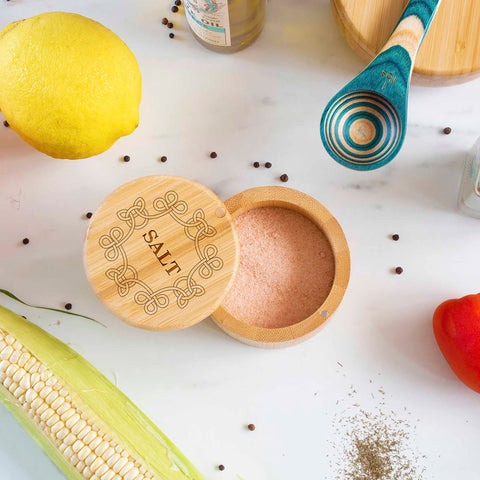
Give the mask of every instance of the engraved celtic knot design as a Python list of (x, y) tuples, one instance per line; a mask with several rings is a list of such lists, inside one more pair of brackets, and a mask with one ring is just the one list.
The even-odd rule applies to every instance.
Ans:
[[(114, 265), (105, 272), (106, 277), (116, 285), (118, 295), (124, 297), (131, 293), (136, 304), (141, 305), (147, 315), (154, 315), (161, 309), (166, 308), (173, 300), (180, 309), (186, 308), (191, 299), (205, 295), (205, 288), (200, 281), (213, 277), (214, 273), (221, 270), (224, 264), (222, 259), (218, 255), (218, 250), (216, 246), (210, 243), (204, 244), (204, 240), (214, 238), (218, 231), (206, 221), (205, 213), (202, 209), (198, 209), (188, 216), (189, 208), (186, 202), (179, 199), (178, 193), (174, 191), (169, 191), (164, 195), (154, 199), (151, 208), (147, 208), (144, 197), (138, 197), (130, 207), (119, 210), (116, 214), (117, 218), (123, 222), (123, 228), (118, 226), (112, 227), (108, 233), (103, 235), (99, 239), (99, 245), (103, 249), (106, 260)], [(124, 246), (136, 230), (145, 228), (151, 220), (156, 219), (168, 215), (183, 228), (185, 236), (192, 241), (198, 260), (188, 273), (179, 277), (170, 285), (155, 290), (139, 277), (137, 270), (130, 263)]]

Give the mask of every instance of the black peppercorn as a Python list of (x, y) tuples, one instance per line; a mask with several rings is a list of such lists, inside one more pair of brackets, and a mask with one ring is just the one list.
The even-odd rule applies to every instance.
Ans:
[(168, 24), (168, 20), (165, 16), (162, 20), (162, 24), (165, 25), (167, 25)]
[(72, 304), (70, 303), (66, 303), (65, 305), (65, 309), (67, 310), (71, 310), (72, 308)]
[(178, 7), (175, 5), (171, 7), (171, 11), (174, 13), (178, 12), (179, 8), (178, 10)]
[(221, 464), (221, 465), (218, 466), (218, 470), (223, 471), (225, 470), (225, 466)]
[(170, 33), (169, 36), (170, 39), (173, 39), (175, 37), (174, 33)]
[(400, 237), (398, 234), (393, 234), (392, 236), (392, 240), (397, 241), (401, 238)]
[(404, 271), (402, 267), (396, 267), (395, 269), (395, 273), (399, 275), (403, 273), (403, 271)]
[(162, 156), (160, 159), (161, 162), (163, 163), (167, 162), (167, 158), (166, 156)]
[(125, 155), (123, 158), (124, 163), (125, 162), (129, 162), (130, 161), (130, 157), (129, 155)]
[(26, 245), (30, 243), (30, 240), (28, 238), (24, 238), (22, 241), (23, 244)]
[(273, 165), (269, 162), (266, 162), (265, 164), (265, 168), (271, 168), (272, 166)]
[(174, 27), (172, 26), (174, 26), (172, 22), (168, 22), (167, 25), (167, 27), (170, 29)]
[(214, 159), (217, 158), (217, 153), (215, 152), (211, 152), (210, 154), (210, 158)]
[(90, 219), (92, 216), (93, 215), (92, 212), (87, 212), (85, 216), (86, 216), (87, 219)]
[(283, 182), (288, 182), (289, 178), (287, 174), (283, 174), (280, 176), (280, 180)]
[(260, 163), (256, 161), (256, 162), (253, 163), (254, 168), (259, 168), (260, 164)]
[(449, 127), (447, 127), (443, 129), (443, 133), (446, 135), (449, 135), (452, 131), (453, 130)]
[(175, 0), (175, 2), (174, 2), (176, 6), (180, 6), (182, 4), (181, 0)]
[(5, 120), (4, 119), (3, 124), (5, 127), (9, 127), (9, 123)]

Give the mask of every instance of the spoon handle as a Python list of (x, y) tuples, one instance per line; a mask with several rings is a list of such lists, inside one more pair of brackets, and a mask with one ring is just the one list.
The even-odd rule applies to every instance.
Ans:
[(345, 91), (362, 90), (368, 90), (376, 92), (388, 98), (398, 111), (402, 120), (406, 121), (408, 92), (415, 59), (422, 42), (435, 15), (440, 5), (443, 0), (410, 0), (393, 33), (382, 50), (363, 72), (345, 87)]
[(408, 53), (411, 63), (405, 66), (409, 69), (409, 74), (412, 74), (415, 59), (425, 36), (432, 21), (442, 1), (443, 0), (410, 0), (395, 29), (391, 36), (383, 48), (381, 52), (385, 52), (393, 47), (403, 47)]

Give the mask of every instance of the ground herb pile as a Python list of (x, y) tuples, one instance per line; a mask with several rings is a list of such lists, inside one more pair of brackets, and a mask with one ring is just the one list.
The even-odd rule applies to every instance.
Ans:
[(425, 480), (424, 456), (418, 453), (414, 446), (414, 437), (416, 426), (411, 424), (407, 419), (399, 417), (393, 410), (386, 413), (384, 394), (381, 390), (382, 400), (371, 412), (362, 409), (358, 403), (334, 417), (334, 428), (339, 441), (333, 444), (335, 451), (335, 460), (331, 463), (336, 472), (335, 480)]

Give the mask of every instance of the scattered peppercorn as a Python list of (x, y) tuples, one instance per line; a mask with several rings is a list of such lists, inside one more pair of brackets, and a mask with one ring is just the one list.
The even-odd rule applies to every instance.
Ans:
[(160, 159), (161, 162), (163, 163), (167, 162), (167, 158), (166, 156), (162, 156)]
[(92, 212), (87, 212), (85, 216), (86, 216), (87, 219), (90, 219), (92, 216), (93, 215)]
[(172, 26), (174, 26), (172, 22), (168, 22), (167, 25), (167, 27), (170, 29), (174, 27)]
[(175, 0), (175, 5), (180, 6), (182, 4), (181, 0)]
[(129, 162), (130, 161), (130, 157), (129, 155), (125, 155), (123, 158), (124, 163), (125, 162)]
[(65, 309), (67, 310), (71, 310), (72, 308), (72, 304), (70, 303), (66, 303), (65, 305)]
[(175, 37), (174, 33), (170, 33), (169, 36), (170, 39), (173, 39)]
[(447, 127), (443, 129), (443, 133), (446, 135), (449, 135), (452, 131), (453, 130), (449, 127)]
[(174, 13), (178, 12), (179, 8), (178, 10), (178, 6), (175, 5), (171, 7), (171, 11)]
[(210, 158), (214, 159), (217, 158), (217, 153), (215, 152), (211, 152), (210, 154)]
[(3, 124), (5, 127), (9, 127), (9, 123), (5, 120), (4, 119)]
[(255, 431), (256, 428), (254, 424), (249, 424), (248, 426), (248, 430), (253, 431)]
[(272, 166), (273, 165), (269, 162), (266, 162), (265, 164), (265, 168), (271, 168)]
[(254, 168), (259, 168), (260, 164), (260, 163), (256, 161), (256, 162), (253, 163)]
[(283, 174), (280, 176), (280, 180), (283, 182), (288, 182), (289, 178), (287, 174)]
[(30, 243), (30, 240), (28, 238), (24, 238), (22, 241), (23, 244), (26, 245)]
[(221, 464), (221, 465), (218, 466), (218, 470), (223, 471), (225, 470), (225, 466)]
[(392, 240), (397, 241), (401, 238), (400, 237), (398, 234), (393, 234), (392, 236)]
[(27, 319), (27, 317), (22, 315), (22, 318)]
[(162, 20), (162, 24), (165, 25), (167, 25), (168, 24), (168, 20), (165, 16)]
[(403, 271), (404, 271), (402, 267), (396, 267), (395, 269), (395, 273), (399, 275), (403, 273)]

